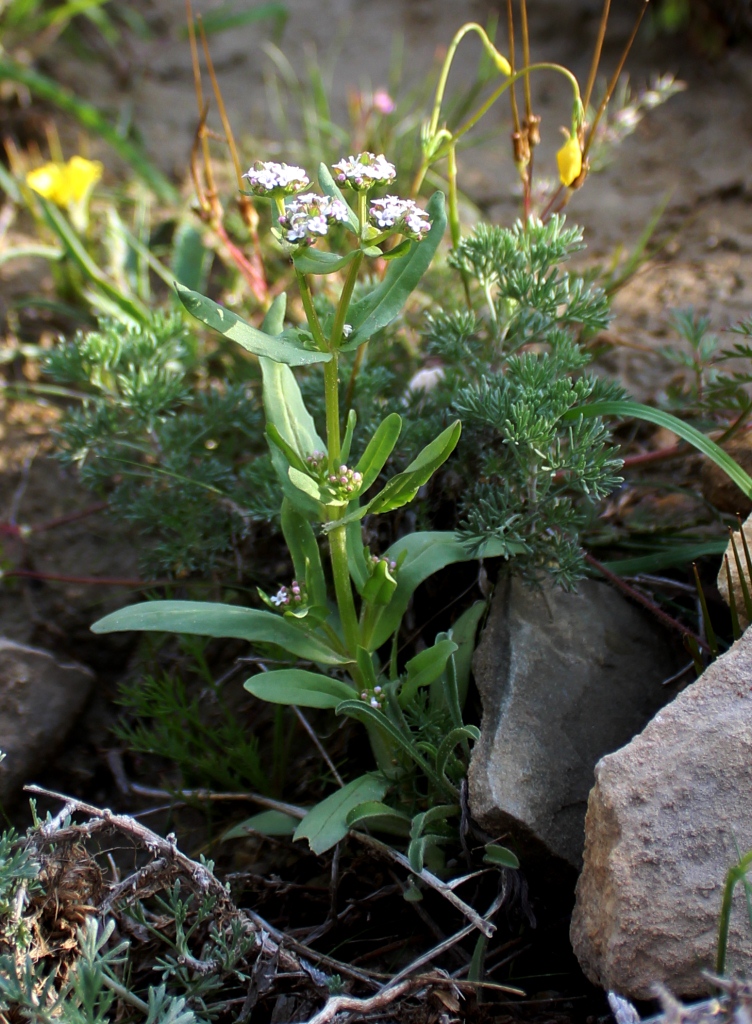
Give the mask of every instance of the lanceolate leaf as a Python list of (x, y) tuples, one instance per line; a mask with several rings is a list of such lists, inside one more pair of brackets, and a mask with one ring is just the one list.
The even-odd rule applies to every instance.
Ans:
[(353, 327), (353, 332), (346, 344), (342, 346), (343, 350), (356, 348), (379, 330), (391, 323), (399, 314), (409, 296), (414, 290), (434, 257), (445, 231), (446, 221), (443, 192), (435, 192), (425, 209), (432, 221), (432, 226), (425, 238), (418, 242), (412, 242), (406, 254), (391, 261), (383, 281), (371, 294), (351, 307), (348, 316), (349, 321)]
[(367, 801), (353, 808), (347, 816), (347, 822), (350, 827), (363, 826), (405, 837), (409, 836), (411, 820), (409, 816), (379, 801)]
[(300, 819), (296, 818), (277, 810), (266, 810), (252, 816), (229, 829), (222, 837), (222, 841), (237, 838), (244, 838), (253, 832), (269, 836), (289, 836), (293, 834)]
[(264, 358), (260, 362), (263, 378), (263, 398), (266, 421), (273, 425), (287, 444), (292, 446), (302, 461), (315, 450), (325, 452), (325, 445), (316, 430), (315, 424), (305, 405), (297, 381), (288, 366)]
[(145, 602), (124, 608), (97, 621), (91, 628), (94, 633), (103, 633), (136, 630), (182, 633), (220, 638), (235, 638), (258, 643), (270, 643), (280, 646), (293, 655), (323, 664), (346, 664), (349, 659), (337, 653), (323, 640), (307, 633), (304, 629), (269, 611), (246, 608), (218, 603), (189, 601), (168, 600)]
[(354, 780), (325, 799), (309, 811), (296, 830), (294, 836), (294, 840), (308, 839), (311, 850), (317, 855), (323, 853), (345, 837), (349, 829), (348, 816), (353, 809), (369, 801), (381, 801), (389, 787), (386, 780), (376, 774), (367, 774)]
[(406, 667), (407, 677), (402, 686), (399, 697), (400, 703), (404, 706), (414, 697), (420, 687), (428, 685), (436, 680), (443, 673), (447, 662), (452, 653), (457, 650), (457, 644), (451, 640), (445, 639), (424, 650), (407, 662)]
[(300, 581), (305, 581), (309, 591), (309, 599), (312, 604), (326, 607), (327, 601), (327, 589), (317, 540), (310, 522), (293, 507), (287, 499), (282, 499), (281, 522), (283, 534), (292, 558), (296, 577)]
[(292, 668), (258, 673), (245, 681), (244, 688), (258, 698), (276, 704), (316, 708), (336, 708), (338, 704), (353, 697), (353, 688), (344, 682), (313, 672)]
[(421, 486), (425, 484), (439, 467), (444, 463), (457, 445), (461, 431), (461, 421), (455, 421), (433, 441), (423, 449), (404, 471), (391, 478), (382, 490), (367, 506), (369, 513), (376, 514), (393, 510), (402, 506), (412, 500)]
[(331, 360), (331, 354), (308, 350), (296, 344), (286, 336), (271, 336), (247, 323), (234, 313), (200, 294), (176, 283), (175, 287), (179, 298), (186, 309), (196, 318), (224, 336), (236, 342), (254, 355), (292, 366), (302, 366)]
[(504, 543), (492, 539), (479, 549), (472, 549), (452, 532), (426, 531), (409, 535), (398, 540), (384, 554), (391, 560), (398, 561), (402, 552), (407, 553), (396, 574), (397, 587), (390, 605), (382, 612), (368, 646), (375, 650), (388, 640), (398, 627), (414, 591), (422, 582), (445, 566), (459, 562), (470, 561), (480, 557), (494, 557), (504, 553)]
[(567, 420), (576, 419), (580, 416), (615, 416), (640, 419), (664, 427), (673, 432), (706, 455), (736, 483), (747, 497), (752, 498), (752, 479), (730, 455), (705, 435), (685, 422), (666, 412), (632, 401), (602, 401), (575, 407), (564, 414), (563, 418)]
[(343, 257), (331, 252), (317, 250), (310, 247), (305, 247), (293, 256), (293, 262), (297, 270), (304, 274), (325, 275), (333, 273), (343, 269), (350, 263), (357, 253), (357, 249), (350, 252)]
[(402, 422), (401, 417), (395, 413), (390, 413), (380, 424), (374, 433), (357, 465), (356, 469), (363, 475), (362, 489), (364, 493), (376, 480), (393, 450), (400, 435)]

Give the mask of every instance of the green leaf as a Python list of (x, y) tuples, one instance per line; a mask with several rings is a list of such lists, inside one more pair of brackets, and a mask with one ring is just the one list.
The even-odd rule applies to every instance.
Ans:
[(381, 558), (376, 564), (370, 576), (366, 581), (361, 590), (363, 600), (378, 606), (388, 606), (397, 586), (397, 581), (392, 575), (387, 562)]
[(351, 306), (348, 317), (354, 331), (344, 346), (343, 350), (356, 348), (378, 331), (393, 321), (399, 314), (409, 296), (417, 286), (432, 261), (445, 232), (446, 218), (443, 192), (436, 192), (428, 202), (426, 210), (432, 221), (432, 226), (425, 238), (418, 242), (412, 242), (405, 254), (391, 261), (384, 279), (370, 295)]
[(404, 558), (396, 575), (397, 587), (389, 606), (381, 613), (368, 646), (375, 651), (388, 640), (398, 627), (416, 588), (434, 573), (447, 566), (458, 562), (471, 561), (481, 557), (493, 557), (499, 554), (500, 545), (494, 538), (479, 549), (470, 547), (453, 532), (427, 531), (411, 534), (398, 540), (385, 553), (386, 557), (399, 563), (400, 556)]
[(222, 841), (237, 838), (243, 838), (254, 832), (269, 836), (288, 836), (293, 834), (300, 820), (277, 810), (266, 810), (250, 817), (234, 826), (222, 835)]
[(441, 790), (447, 791), (453, 799), (457, 795), (454, 787), (436, 773), (424, 759), (414, 743), (381, 711), (372, 707), (363, 701), (350, 699), (338, 705), (335, 712), (338, 716), (344, 714), (361, 722), (365, 725), (375, 725), (418, 766), (434, 786)]
[(305, 247), (293, 255), (293, 262), (297, 270), (304, 274), (325, 275), (339, 271), (348, 265), (359, 251), (353, 250), (344, 256), (339, 256), (334, 253), (326, 251), (320, 251), (310, 247)]
[(363, 493), (375, 482), (397, 443), (401, 431), (402, 419), (397, 413), (391, 413), (381, 422), (371, 438), (355, 469), (363, 475), (362, 489)]
[(245, 681), (244, 688), (258, 698), (276, 704), (317, 708), (335, 708), (344, 700), (353, 698), (353, 688), (345, 682), (316, 673), (300, 669), (291, 668), (258, 673)]
[(184, 219), (179, 224), (174, 236), (170, 266), (174, 277), (180, 284), (188, 288), (200, 291), (206, 287), (206, 280), (213, 253), (204, 246), (201, 233), (190, 220)]
[(465, 703), (470, 677), (472, 658), (476, 646), (475, 641), (479, 623), (487, 607), (487, 601), (477, 601), (460, 616), (450, 630), (450, 637), (458, 646), (454, 654), (454, 663), (458, 698), (461, 708)]
[(510, 849), (492, 844), (486, 844), (485, 849), (484, 862), (495, 866), (513, 869), (518, 869), (520, 865), (518, 858)]
[(318, 176), (320, 186), (325, 195), (340, 200), (347, 207), (348, 213), (348, 226), (352, 232), (357, 234), (360, 229), (359, 221), (357, 216), (351, 208), (344, 195), (336, 183), (327, 165), (323, 163), (319, 163)]
[(309, 521), (295, 509), (287, 499), (283, 499), (281, 513), (281, 525), (283, 534), (292, 558), (296, 578), (306, 583), (309, 599), (312, 604), (325, 607), (328, 599), (326, 583), (321, 560), (320, 551), (313, 529)]
[(382, 258), (387, 261), (401, 257), (409, 250), (411, 243), (410, 239), (406, 238), (395, 247), (382, 253)]
[(260, 362), (263, 378), (263, 398), (266, 421), (274, 426), (281, 437), (297, 454), (302, 461), (315, 451), (326, 452), (326, 446), (318, 434), (312, 417), (306, 408), (299, 386), (289, 366), (263, 358)]
[(183, 305), (194, 317), (224, 336), (236, 342), (254, 355), (292, 366), (303, 366), (330, 360), (332, 354), (308, 350), (292, 342), (287, 335), (271, 336), (247, 323), (240, 317), (201, 294), (176, 283), (175, 287), (179, 298)]
[(407, 838), (409, 834), (411, 820), (409, 816), (379, 801), (370, 800), (358, 805), (351, 810), (347, 816), (347, 823), (350, 829), (359, 825)]
[(266, 428), (265, 435), (270, 446), (275, 445), (280, 450), (287, 460), (290, 466), (296, 469), (302, 474), (307, 476), (307, 467), (306, 462), (302, 459), (298, 453), (282, 436), (276, 426), (272, 423), (268, 423)]
[(722, 555), (728, 546), (728, 538), (711, 541), (678, 544), (659, 549), (652, 553), (637, 557), (604, 562), (604, 567), (617, 575), (630, 576), (642, 573), (654, 573), (673, 566), (685, 566), (705, 555)]
[(407, 676), (400, 690), (399, 699), (400, 703), (403, 707), (412, 700), (421, 686), (429, 685), (441, 676), (451, 655), (458, 649), (456, 643), (449, 639), (445, 639), (424, 650), (407, 662), (406, 667)]
[(727, 452), (701, 432), (669, 413), (632, 401), (602, 401), (575, 407), (567, 411), (562, 418), (566, 420), (576, 419), (580, 416), (615, 416), (640, 419), (665, 428), (673, 432), (707, 456), (736, 483), (747, 497), (752, 498), (752, 479)]
[(360, 595), (362, 593), (370, 577), (369, 570), (366, 561), (361, 527), (358, 521), (351, 521), (346, 527), (348, 566), (350, 574)]
[(332, 665), (348, 663), (348, 658), (335, 652), (325, 641), (308, 633), (301, 627), (269, 611), (246, 608), (218, 603), (174, 600), (144, 602), (124, 608), (97, 621), (91, 628), (94, 633), (122, 632), (131, 630), (169, 632), (224, 638), (242, 639), (252, 643), (272, 643), (280, 646), (293, 655), (319, 663)]
[(286, 310), (287, 298), (286, 293), (282, 292), (274, 298), (266, 314), (262, 324), (262, 329), (267, 335), (275, 336), (282, 333), (284, 326), (284, 319)]
[(337, 844), (349, 832), (348, 815), (354, 808), (368, 801), (378, 801), (382, 800), (388, 788), (388, 782), (380, 776), (373, 774), (366, 774), (354, 780), (322, 801), (309, 811), (294, 833), (294, 840), (308, 839), (310, 848), (315, 854), (320, 855)]
[(369, 514), (377, 514), (387, 512), (403, 506), (413, 500), (418, 491), (447, 459), (457, 445), (461, 431), (461, 421), (455, 421), (433, 441), (423, 449), (404, 471), (391, 478), (382, 490), (366, 507)]
[(436, 770), (442, 777), (446, 778), (445, 769), (450, 756), (455, 746), (467, 740), (478, 741), (480, 737), (480, 733), (477, 727), (472, 725), (465, 725), (451, 730), (443, 739), (436, 753)]

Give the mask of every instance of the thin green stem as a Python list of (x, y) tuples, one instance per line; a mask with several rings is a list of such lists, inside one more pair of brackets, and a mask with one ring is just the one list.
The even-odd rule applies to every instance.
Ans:
[(456, 147), (452, 144), (447, 155), (448, 167), (448, 183), (449, 187), (448, 204), (449, 223), (453, 247), (457, 249), (461, 240), (461, 232), (458, 197)]
[[(487, 112), (501, 95), (517, 81), (534, 71), (545, 70), (550, 70), (561, 74), (569, 80), (573, 90), (575, 101), (580, 100), (579, 86), (575, 77), (566, 67), (550, 62), (539, 62), (528, 66), (516, 72), (507, 78), (505, 82), (494, 91), (491, 95), (465, 123), (452, 134), (452, 143), (455, 143), (475, 125)], [(446, 154), (444, 149), (436, 153), (436, 159)]]
[(719, 924), (716, 966), (716, 974), (723, 976), (725, 971), (733, 893), (737, 883), (741, 880), (752, 867), (752, 851), (740, 859), (739, 863), (728, 869), (725, 882)]
[(345, 395), (344, 404), (345, 419), (349, 413), (353, 403), (355, 386), (358, 374), (362, 365), (368, 345), (367, 341), (361, 344), (357, 349)]
[[(526, 3), (526, 0), (520, 0), (521, 29), (523, 56), (523, 70), (528, 71), (530, 60), (529, 36)], [(523, 81), (525, 103), (526, 119), (529, 124), (532, 113), (532, 106), (531, 91), (529, 75), (525, 74)]]
[(364, 191), (358, 193), (357, 199), (358, 205), (358, 217), (360, 226), (361, 238), (365, 226), (367, 222), (367, 193)]
[(322, 351), (327, 351), (329, 348), (313, 303), (312, 295), (305, 275), (296, 268), (296, 275), (301, 297), (308, 322), (312, 335), (317, 346)]
[(334, 352), (331, 360), (324, 365), (325, 393), (328, 464), (329, 472), (334, 473), (339, 464), (341, 448), (339, 406), (339, 366), (338, 353)]
[(352, 260), (349, 266), (348, 272), (338, 304), (333, 324), (328, 348), (334, 353), (338, 351), (341, 344), (343, 331), (354, 287), (356, 283), (359, 269), (363, 259), (363, 254), (360, 250)]
[(484, 47), (491, 55), (495, 59), (498, 52), (491, 42), (485, 30), (478, 23), (467, 23), (458, 30), (451, 42), (447, 52), (437, 86), (429, 129), (429, 137), (433, 138), (437, 132), (441, 109), (448, 78), (455, 54), (459, 44), (466, 34), (473, 31), (479, 35)]

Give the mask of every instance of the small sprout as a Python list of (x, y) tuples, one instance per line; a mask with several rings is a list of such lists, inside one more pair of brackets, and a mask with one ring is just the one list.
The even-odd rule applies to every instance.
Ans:
[(338, 199), (311, 193), (306, 193), (295, 198), (286, 205), (284, 214), (279, 217), (279, 225), (284, 231), (284, 236), (288, 242), (301, 245), (313, 245), (317, 237), (326, 236), (332, 222), (345, 223), (348, 219), (349, 211), (345, 203)]
[(243, 176), (248, 182), (252, 193), (259, 196), (273, 198), (289, 196), (299, 192), (310, 184), (310, 180), (304, 169), (297, 166), (269, 161), (257, 161), (252, 166)]
[(336, 179), (339, 183), (356, 191), (368, 191), (377, 186), (389, 185), (396, 177), (396, 169), (394, 165), (388, 162), (383, 154), (376, 155), (370, 152), (362, 152), (357, 157), (353, 156), (342, 159), (333, 165)]
[(378, 227), (383, 230), (393, 228), (408, 236), (420, 240), (427, 234), (431, 226), (431, 222), (426, 212), (419, 207), (414, 201), (388, 195), (382, 198), (372, 200), (370, 206), (370, 219)]

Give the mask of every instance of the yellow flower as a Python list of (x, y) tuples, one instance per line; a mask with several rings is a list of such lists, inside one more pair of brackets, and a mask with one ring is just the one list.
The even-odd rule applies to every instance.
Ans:
[(31, 189), (45, 198), (61, 205), (65, 205), (65, 200), (60, 198), (64, 192), (63, 177), (64, 179), (63, 166), (55, 163), (48, 163), (27, 173), (26, 182)]
[(91, 161), (80, 156), (74, 156), (66, 164), (48, 163), (26, 174), (26, 183), (34, 191), (60, 206), (67, 206), (80, 203), (86, 198), (93, 187), (102, 178), (103, 166), (99, 161)]
[(572, 134), (556, 154), (557, 163), (562, 184), (568, 187), (578, 178), (582, 171), (582, 152), (579, 140), (576, 134)]
[(493, 47), (493, 59), (496, 66), (499, 71), (506, 76), (510, 76), (512, 72), (511, 67), (507, 59)]
[(69, 201), (80, 202), (87, 196), (89, 192), (101, 179), (103, 172), (103, 165), (98, 161), (91, 161), (79, 156), (73, 156), (68, 162), (65, 169), (65, 176), (70, 198)]

